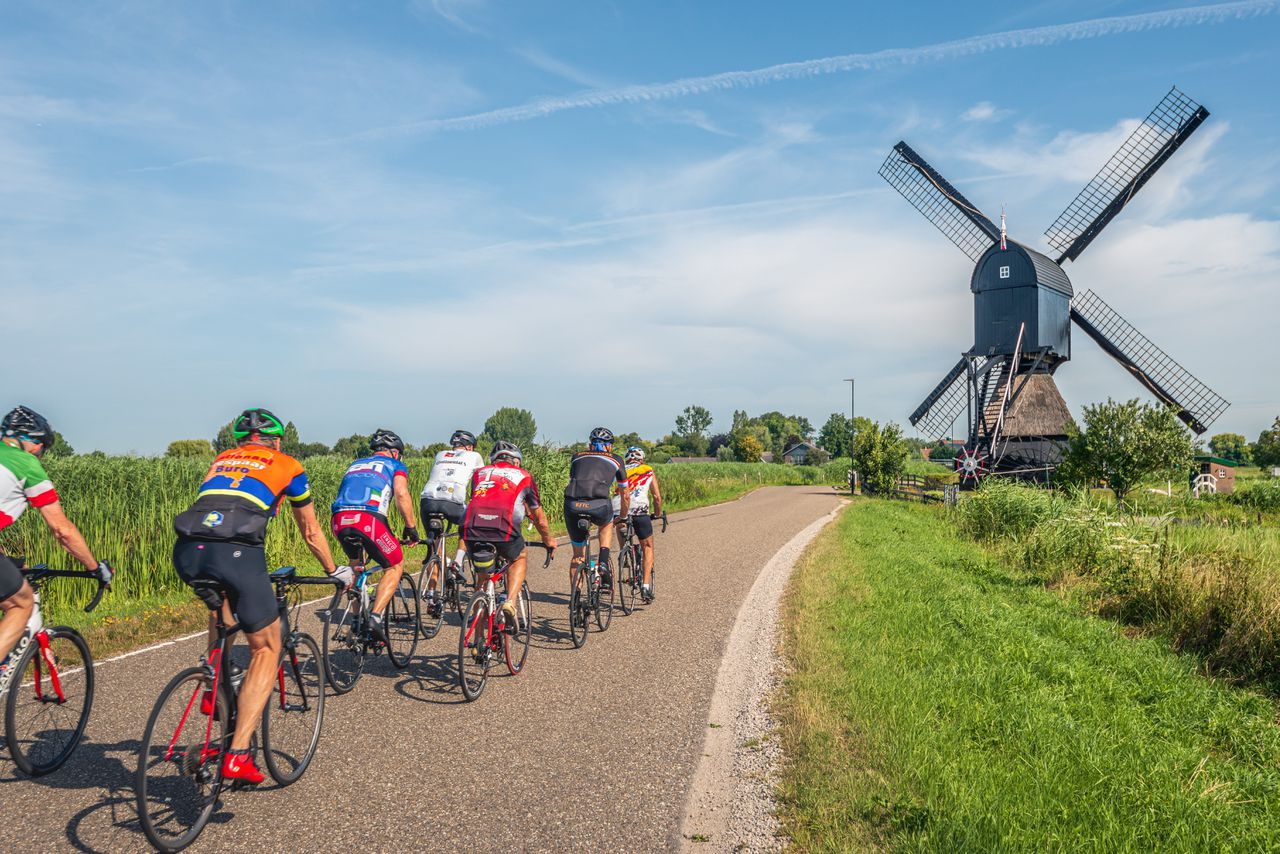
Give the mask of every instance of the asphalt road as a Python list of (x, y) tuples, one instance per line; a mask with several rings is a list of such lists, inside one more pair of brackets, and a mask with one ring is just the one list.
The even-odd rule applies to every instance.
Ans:
[[(192, 851), (461, 850), (465, 845), (524, 851), (655, 851), (676, 849), (683, 806), (702, 747), (711, 696), (722, 652), (739, 607), (761, 568), (791, 537), (838, 504), (839, 495), (823, 487), (772, 487), (730, 503), (672, 516), (668, 533), (658, 535), (659, 599), (627, 618), (616, 612), (611, 627), (575, 651), (568, 637), (566, 547), (546, 570), (531, 551), (534, 631), (528, 662), (519, 677), (493, 676), (479, 701), (465, 704), (454, 680), (457, 624), (453, 616), (434, 640), (419, 643), (416, 658), (404, 672), (394, 671), (383, 656), (373, 661), (350, 694), (329, 697), (320, 749), (305, 777), (284, 791), (268, 787), (229, 793)], [(148, 847), (136, 820), (132, 784), (138, 743), (150, 708), (168, 678), (196, 661), (204, 649), (198, 638), (100, 666), (94, 708), (85, 740), (64, 768), (40, 780), (23, 779), (0, 749), (0, 849), (7, 851), (141, 851)]]

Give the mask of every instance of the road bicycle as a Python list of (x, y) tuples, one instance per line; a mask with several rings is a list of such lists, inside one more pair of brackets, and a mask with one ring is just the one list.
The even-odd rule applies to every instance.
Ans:
[[(656, 580), (656, 565), (650, 569), (650, 595), (646, 600), (643, 595), (643, 547), (634, 539), (634, 528), (629, 517), (616, 520), (618, 535), (618, 571), (617, 576), (619, 604), (625, 616), (634, 612), (636, 599), (640, 598), (647, 604), (652, 601), (653, 586)], [(665, 512), (659, 516), (649, 515), (652, 521), (662, 520), (662, 532), (667, 530), (667, 516)]]
[[(197, 580), (191, 586), (215, 615), (217, 640), (200, 665), (180, 671), (163, 689), (150, 714), (140, 743), (135, 781), (136, 808), (146, 837), (159, 851), (177, 852), (195, 841), (213, 813), (223, 786), (222, 761), (236, 727), (238, 692), (245, 673), (230, 662), (229, 653), (240, 624), (227, 626), (221, 610), (226, 588), (212, 580)], [(261, 738), (267, 771), (281, 788), (297, 781), (308, 768), (317, 748), (323, 722), (325, 695), (325, 674), (319, 647), (310, 635), (296, 629), (303, 585), (343, 585), (330, 577), (302, 577), (292, 566), (279, 568), (270, 574), (276, 593), (282, 640), (282, 651), (273, 688), (261, 719)], [(250, 748), (256, 751), (258, 736), (256, 731)], [(243, 787), (234, 780), (228, 790)]]
[[(498, 554), (495, 545), (473, 541), (470, 545), (472, 560), (477, 574), (489, 573), (486, 584), (475, 593), (465, 611), (459, 635), (458, 654), (458, 668), (459, 684), (466, 700), (473, 701), (483, 693), (490, 669), (502, 657), (511, 676), (522, 671), (527, 656), (531, 638), (531, 603), (528, 580), (523, 584), (516, 600), (515, 625), (509, 625), (501, 606), (509, 594), (506, 571), (509, 563)], [(547, 549), (547, 555), (544, 568), (551, 563), (552, 550), (540, 542), (527, 545)], [(496, 593), (496, 583), (502, 581), (504, 594), (500, 599)]]
[(597, 558), (591, 554), (590, 535), (591, 521), (581, 517), (576, 523), (580, 533), (586, 540), (584, 559), (572, 573), (572, 586), (569, 605), (571, 638), (575, 648), (580, 648), (586, 643), (590, 621), (593, 617), (600, 631), (606, 631), (611, 623), (614, 600), (614, 586), (611, 579), (609, 584), (604, 584)]
[(469, 599), (467, 589), (471, 586), (466, 573), (458, 570), (448, 558), (446, 544), (449, 539), (458, 535), (458, 529), (442, 515), (430, 514), (424, 520), (427, 536), (428, 552), (418, 576), (417, 585), (421, 599), (428, 604), (422, 608), (421, 632), (424, 639), (430, 639), (436, 636), (442, 625), (445, 605), (451, 606), (456, 613), (461, 614)]
[(8, 656), (8, 667), (0, 672), (0, 700), (4, 705), (5, 736), (11, 758), (22, 772), (33, 777), (46, 775), (60, 768), (72, 754), (82, 738), (92, 706), (94, 690), (94, 664), (88, 645), (78, 632), (66, 626), (42, 627), (39, 595), (44, 582), (51, 578), (72, 578), (96, 581), (99, 587), (85, 609), (86, 613), (94, 611), (108, 587), (94, 570), (56, 570), (42, 564), (31, 567), (21, 567), (21, 559), (15, 558), (22, 574), (36, 594), (35, 610), (26, 630)]
[[(338, 589), (325, 610), (322, 640), (326, 674), (329, 685), (338, 694), (348, 693), (360, 678), (369, 654), (378, 655), (385, 649), (389, 660), (396, 669), (402, 670), (407, 667), (416, 649), (420, 623), (420, 604), (415, 581), (410, 574), (402, 569), (401, 578), (383, 614), (383, 630), (386, 637), (385, 643), (375, 635), (370, 618), (376, 585), (369, 580), (372, 574), (384, 571), (376, 566), (354, 566), (355, 577), (351, 587), (345, 591)], [(402, 541), (401, 545), (411, 545), (409, 541)]]

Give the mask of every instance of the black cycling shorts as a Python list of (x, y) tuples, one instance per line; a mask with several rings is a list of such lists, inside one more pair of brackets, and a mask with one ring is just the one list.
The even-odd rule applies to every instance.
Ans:
[(20, 591), (24, 583), (24, 579), (17, 565), (4, 555), (0, 554), (0, 602), (5, 601)]
[[(588, 541), (591, 530), (590, 525), (602, 526), (610, 523), (614, 517), (612, 502), (609, 498), (580, 500), (566, 498), (564, 506), (564, 516), (571, 543), (576, 546), (584, 546)], [(579, 520), (586, 520), (590, 523), (584, 530), (579, 525)]]
[(432, 498), (421, 498), (420, 503), (420, 516), (424, 523), (429, 516), (436, 515), (445, 517), (447, 521), (456, 526), (461, 526), (466, 510), (466, 505), (444, 499)]
[(508, 564), (520, 558), (526, 548), (526, 543), (522, 536), (518, 536), (514, 539), (507, 542), (483, 540), (466, 540), (468, 553), (474, 553), (474, 549), (478, 546), (488, 545), (494, 547), (498, 553)]
[(179, 577), (188, 584), (201, 579), (217, 582), (225, 588), (232, 609), (245, 633), (263, 630), (279, 617), (274, 588), (268, 574), (264, 546), (250, 546), (229, 542), (215, 542), (179, 539), (174, 547), (173, 562)]
[(630, 517), (635, 539), (638, 541), (647, 539), (653, 536), (654, 532), (653, 523), (651, 518), (647, 512), (636, 514)]

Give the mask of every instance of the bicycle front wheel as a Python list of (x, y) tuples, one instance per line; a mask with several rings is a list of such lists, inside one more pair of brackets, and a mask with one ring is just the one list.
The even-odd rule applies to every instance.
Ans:
[[(5, 704), (5, 730), (12, 758), (20, 770), (32, 777), (50, 773), (63, 765), (81, 740), (92, 705), (94, 686), (93, 661), (86, 643), (78, 633), (66, 627), (53, 627), (30, 639), (28, 647), (17, 661)], [(41, 642), (46, 638), (47, 648)]]
[(262, 718), (262, 739), (267, 768), (273, 779), (282, 787), (297, 781), (306, 770), (316, 751), (322, 728), (325, 701), (323, 660), (315, 639), (304, 633), (297, 633), (284, 649), (275, 684)]
[[(442, 626), (444, 610), (444, 578), (445, 568), (438, 554), (432, 554), (424, 564), (419, 574), (417, 586), (423, 603), (420, 607), (420, 616), (419, 625), (422, 638), (428, 640), (434, 638)], [(436, 611), (433, 617), (431, 610)]]
[(358, 599), (349, 594), (338, 608), (326, 611), (322, 646), (327, 684), (338, 694), (344, 694), (351, 690), (359, 679), (362, 671), (366, 654), (366, 648), (359, 624), (362, 616)]
[(458, 655), (458, 668), (459, 684), (466, 700), (472, 701), (478, 698), (484, 689), (493, 657), (490, 642), (490, 616), (487, 598), (482, 594), (477, 594), (466, 609), (459, 634)]
[(135, 785), (136, 806), (142, 828), (148, 840), (160, 851), (173, 852), (183, 849), (198, 837), (216, 806), (222, 783), (221, 760), (229, 735), (226, 731), (229, 709), (225, 692), (218, 690), (216, 704), (211, 704), (212, 716), (202, 712), (205, 681), (203, 668), (193, 667), (181, 672), (170, 681), (158, 698), (147, 722), (139, 749)]
[(594, 614), (596, 623), (600, 631), (604, 631), (608, 629), (612, 619), (615, 597), (614, 585), (611, 579), (609, 584), (604, 584), (602, 579), (598, 576), (590, 582), (595, 585), (596, 594), (594, 598)]
[(629, 546), (625, 546), (619, 552), (619, 563), (617, 571), (618, 598), (623, 614), (628, 615), (633, 613), (640, 582), (635, 564), (633, 552)]
[(589, 613), (590, 609), (587, 592), (586, 570), (584, 565), (574, 572), (574, 586), (571, 592), (569, 607), (571, 639), (575, 648), (581, 648), (587, 642)]
[(387, 638), (388, 657), (394, 667), (402, 669), (407, 667), (416, 649), (418, 639), (420, 615), (420, 605), (415, 582), (410, 574), (402, 572), (400, 580), (384, 614), (384, 628)]
[(522, 585), (519, 597), (516, 600), (516, 622), (514, 626), (508, 625), (502, 636), (504, 656), (510, 675), (516, 675), (522, 670), (527, 656), (531, 640), (531, 601), (527, 582)]

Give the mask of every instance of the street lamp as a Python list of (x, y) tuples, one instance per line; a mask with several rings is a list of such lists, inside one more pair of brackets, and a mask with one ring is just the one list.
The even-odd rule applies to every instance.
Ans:
[(851, 494), (854, 490), (853, 465), (854, 444), (856, 437), (856, 383), (854, 378), (846, 378), (844, 381), (851, 383), (851, 420), (850, 453), (850, 486)]

